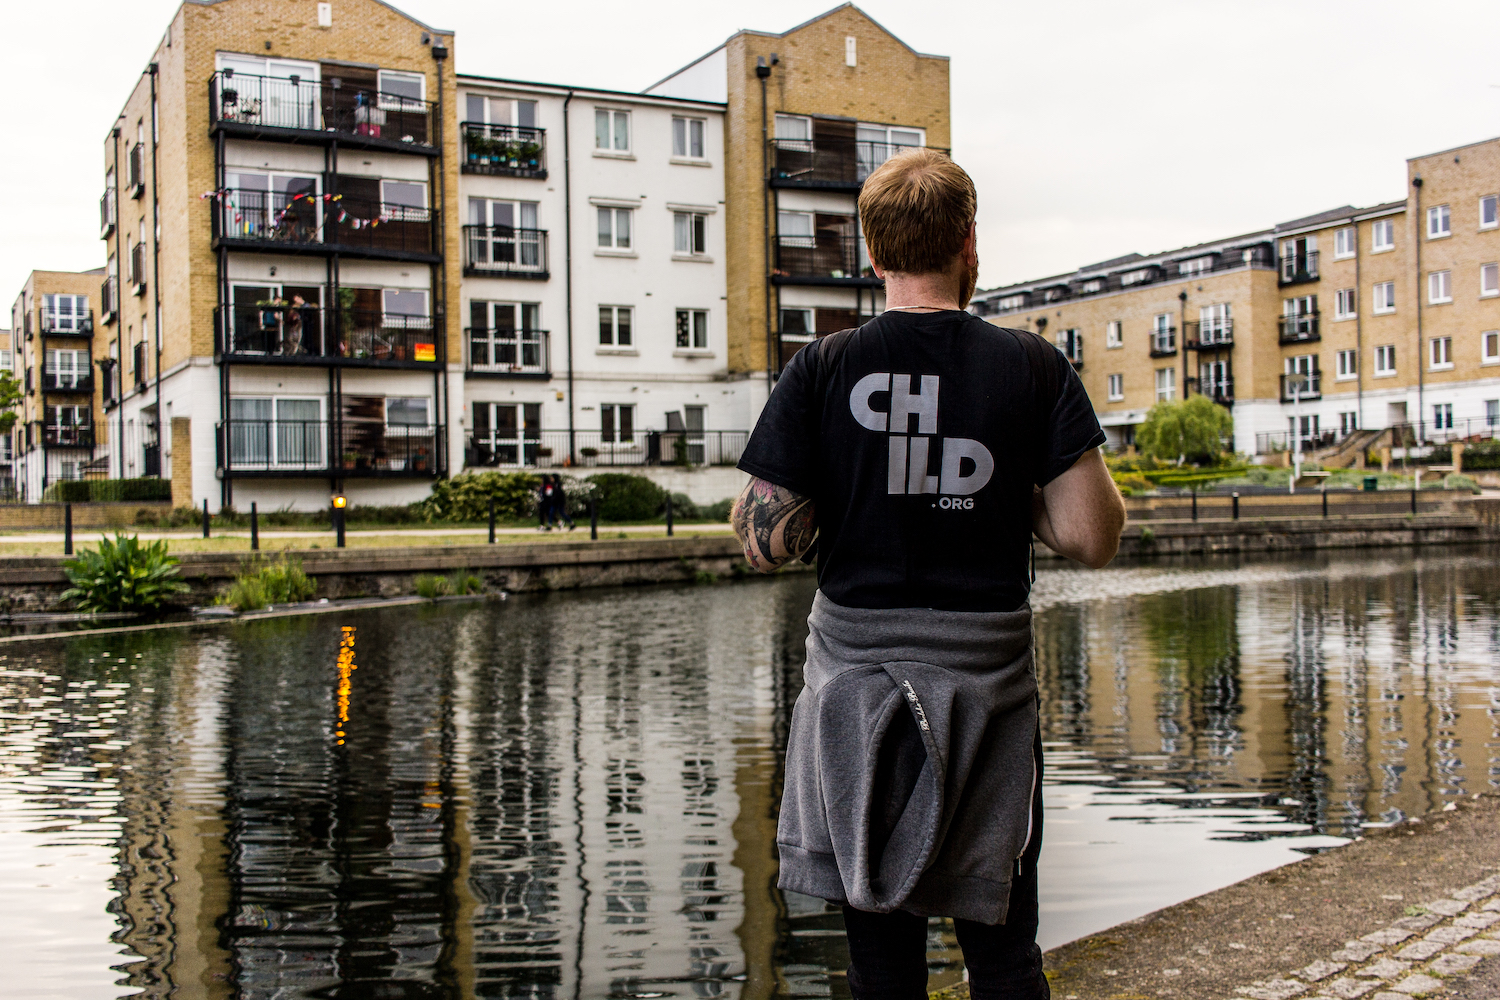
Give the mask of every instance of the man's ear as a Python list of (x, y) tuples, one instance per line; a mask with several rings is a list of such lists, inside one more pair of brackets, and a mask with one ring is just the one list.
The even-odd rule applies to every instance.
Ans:
[(971, 223), (965, 241), (963, 249), (963, 254), (966, 264), (973, 266), (977, 261), (977, 223)]

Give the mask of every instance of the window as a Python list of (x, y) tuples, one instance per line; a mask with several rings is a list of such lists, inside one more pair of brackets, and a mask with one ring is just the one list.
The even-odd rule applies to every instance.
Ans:
[(0, 348), (0, 371), (8, 372), (13, 371), (12, 351), (8, 348)]
[(1207, 345), (1232, 343), (1231, 303), (1217, 303), (1200, 307), (1199, 343)]
[(1394, 250), (1394, 225), (1391, 219), (1380, 219), (1372, 223), (1371, 230), (1371, 252), (1376, 253)]
[(1152, 269), (1148, 268), (1143, 268), (1120, 274), (1120, 282), (1122, 286), (1127, 286), (1143, 282), (1149, 280), (1152, 274)]
[(633, 345), (632, 330), (632, 308), (623, 306), (599, 306), (599, 317), (600, 345), (608, 347), (629, 348)]
[(1123, 339), (1120, 321), (1109, 321), (1106, 325), (1106, 349), (1113, 349), (1123, 347)]
[(91, 442), (88, 437), (91, 427), (91, 407), (86, 404), (77, 405), (45, 406), (42, 411), (48, 443), (64, 445), (88, 446)]
[(1447, 336), (1431, 338), (1429, 342), (1430, 346), (1430, 367), (1435, 370), (1442, 369), (1448, 369), (1453, 367), (1452, 347), (1452, 336)]
[(44, 386), (64, 390), (75, 389), (89, 378), (91, 367), (90, 353), (86, 350), (48, 348), (45, 355)]
[(1313, 354), (1305, 354), (1284, 359), (1286, 374), (1314, 375), (1318, 374), (1318, 356)]
[(1104, 290), (1104, 279), (1100, 278), (1096, 278), (1085, 281), (1081, 284), (1079, 290), (1079, 294), (1094, 294)]
[(1335, 259), (1346, 259), (1356, 255), (1357, 229), (1351, 226), (1339, 229), (1335, 233), (1335, 250), (1334, 255)]
[(420, 289), (384, 289), (382, 298), (384, 326), (408, 329), (428, 329), (431, 325), (428, 308), (428, 291)]
[(1355, 318), (1357, 311), (1357, 290), (1353, 288), (1337, 290), (1335, 296), (1335, 320), (1345, 320)]
[(1339, 413), (1340, 423), (1340, 437), (1346, 436), (1358, 430), (1358, 416), (1357, 411), (1344, 411)]
[(1357, 366), (1357, 352), (1352, 349), (1336, 351), (1336, 378), (1340, 380), (1352, 379), (1357, 377), (1358, 373)]
[(480, 271), (545, 270), (547, 265), (543, 251), (543, 234), (539, 228), (539, 205), (534, 202), (492, 200), (480, 198), (469, 198), (469, 224), (475, 228), (468, 231), (468, 265)]
[(1490, 364), (1500, 363), (1500, 331), (1491, 330), (1481, 333), (1481, 363)]
[(1386, 282), (1376, 283), (1373, 287), (1373, 311), (1377, 314), (1385, 314), (1395, 312), (1394, 282)]
[(792, 308), (781, 308), (780, 313), (780, 332), (782, 336), (803, 339), (809, 341), (813, 339), (815, 329), (812, 309)]
[(1155, 390), (1157, 402), (1172, 401), (1175, 397), (1175, 380), (1176, 372), (1175, 368), (1164, 368), (1155, 370)]
[(677, 309), (676, 314), (676, 347), (680, 350), (708, 350), (708, 312), (703, 310)]
[(674, 212), (674, 253), (680, 255), (702, 255), (707, 253), (706, 238), (706, 215), (700, 213)]
[(1108, 401), (1122, 401), (1124, 397), (1123, 380), (1123, 374), (1112, 374), (1108, 376)]
[(609, 249), (631, 249), (632, 209), (624, 208), (598, 208), (598, 247)]
[(470, 122), (514, 126), (527, 129), (537, 127), (537, 101), (469, 94), (466, 98), (466, 120)]
[(1500, 225), (1500, 196), (1494, 195), (1481, 197), (1479, 204), (1479, 217), (1480, 221), (1479, 228), (1484, 229), (1494, 228)]
[(380, 92), (380, 107), (401, 110), (419, 111), (424, 110), (423, 101), (425, 94), (425, 76), (420, 74), (381, 70), (378, 75), (378, 88)]
[(539, 305), (535, 303), (470, 301), (470, 365), (479, 370), (546, 372), (546, 361), (539, 319)]
[(1171, 324), (1171, 314), (1164, 313), (1155, 315), (1153, 322), (1152, 335), (1152, 350), (1161, 353), (1175, 352), (1175, 328)]
[(893, 155), (903, 149), (925, 145), (925, 132), (916, 129), (861, 123), (856, 126), (856, 166), (857, 178), (861, 181)]
[(425, 182), (390, 180), (382, 180), (380, 184), (382, 208), (381, 222), (401, 220), (424, 222), (429, 221), (427, 209), (427, 186)]
[(324, 444), (327, 434), (322, 418), (322, 400), (318, 398), (258, 397), (234, 397), (230, 399), (229, 446), (231, 467), (240, 466), (319, 468), (324, 466)]
[(1433, 415), (1434, 429), (1441, 430), (1451, 430), (1453, 426), (1453, 408), (1451, 403), (1438, 403), (1433, 405)]
[(1178, 266), (1178, 275), (1195, 275), (1210, 272), (1213, 266), (1214, 256), (1205, 256), (1180, 262)]
[(1429, 272), (1429, 302), (1435, 304), (1452, 302), (1451, 285), (1451, 270)]
[[(806, 117), (781, 114), (776, 114), (775, 119), (775, 139), (780, 140), (786, 140), (794, 143), (799, 141), (810, 143), (812, 139), (811, 119)], [(811, 149), (810, 144), (807, 149)]]
[(673, 156), (679, 158), (701, 159), (705, 157), (704, 146), (704, 120), (674, 117), (672, 123)]
[(474, 452), (469, 460), (470, 464), (500, 466), (535, 466), (541, 446), (541, 406), (537, 403), (496, 403), (474, 402), (473, 407), (473, 425), (472, 437)]
[(90, 324), (90, 316), (87, 295), (45, 294), (43, 298), (43, 308), (42, 329), (47, 332), (77, 332), (86, 330)]
[(595, 108), (595, 128), (596, 150), (627, 154), (630, 150), (630, 113), (626, 111)]
[(632, 444), (634, 440), (635, 404), (604, 404), (600, 406), (601, 420), (601, 439), (604, 443)]
[(998, 309), (1005, 311), (1022, 308), (1026, 307), (1029, 297), (1027, 293), (1021, 293), (1004, 297), (997, 300)]
[(1082, 339), (1082, 332), (1076, 328), (1070, 328), (1059, 331), (1057, 338), (1057, 346), (1062, 351), (1069, 361), (1077, 365), (1083, 362)]
[(1449, 206), (1445, 205), (1429, 207), (1427, 213), (1427, 235), (1429, 239), (1445, 237), (1451, 234), (1451, 218)]
[(1493, 427), (1500, 425), (1500, 400), (1485, 400), (1486, 422), (1488, 426)]
[(1374, 374), (1377, 377), (1396, 375), (1396, 348), (1395, 344), (1377, 346), (1375, 349)]
[(1489, 263), (1481, 266), (1480, 283), (1480, 297), (1488, 297), (1500, 295), (1500, 263)]
[(386, 397), (386, 424), (390, 427), (419, 427), (426, 428), (432, 425), (429, 414), (431, 400), (427, 397)]

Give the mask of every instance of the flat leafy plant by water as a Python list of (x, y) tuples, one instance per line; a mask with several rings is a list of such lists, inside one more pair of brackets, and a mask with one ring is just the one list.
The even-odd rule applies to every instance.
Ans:
[(256, 610), (274, 604), (293, 603), (309, 599), (315, 594), (316, 586), (301, 567), (300, 560), (283, 556), (276, 560), (252, 563), (243, 568), (230, 586), (218, 599), (218, 604), (231, 606), (238, 611)]
[(102, 538), (97, 549), (83, 549), (75, 559), (65, 561), (63, 569), (72, 586), (62, 594), (62, 599), (76, 601), (79, 610), (91, 612), (139, 612), (159, 609), (175, 595), (188, 592), (189, 587), (179, 579), (178, 559), (169, 555), (166, 541), (162, 540), (142, 545), (137, 536), (117, 533), (114, 539)]

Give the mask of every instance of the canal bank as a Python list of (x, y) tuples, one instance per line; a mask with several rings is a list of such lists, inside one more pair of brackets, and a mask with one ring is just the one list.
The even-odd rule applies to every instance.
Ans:
[[(1499, 997), (1500, 936), (1500, 796), (1487, 794), (1456, 800), (1437, 812), (1377, 831), (1341, 846), (1055, 948), (1045, 956), (1048, 975), (1056, 1000), (1129, 1000), (1162, 997), (1286, 1000), (1323, 997), (1398, 1000), (1413, 996)], [(963, 986), (935, 995), (955, 1000), (968, 996)]]

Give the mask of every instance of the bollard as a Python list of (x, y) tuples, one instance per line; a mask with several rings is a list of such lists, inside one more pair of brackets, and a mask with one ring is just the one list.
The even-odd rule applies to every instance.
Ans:
[(1239, 496), (1238, 492), (1234, 492), (1231, 494), (1232, 504), (1232, 520), (1239, 520)]
[(64, 555), (74, 555), (73, 541), (72, 518), (71, 503), (64, 504)]
[(1417, 488), (1412, 488), (1410, 495), (1410, 511), (1414, 516), (1418, 511), (1418, 497)]
[(207, 540), (210, 536), (210, 517), (207, 498), (203, 502), (202, 525), (202, 537)]
[(1191, 490), (1192, 504), (1191, 520), (1195, 522), (1198, 520), (1198, 507), (1197, 502), (1196, 489)]
[(595, 498), (591, 497), (589, 501), (590, 521), (590, 534), (591, 540), (598, 540), (598, 526), (597, 503)]
[(673, 536), (674, 529), (673, 522), (673, 508), (671, 496), (669, 492), (666, 502), (666, 533), (668, 537)]
[(491, 496), (488, 506), (488, 544), (496, 544), (496, 525), (495, 500)]
[(257, 551), (259, 547), (258, 524), (258, 510), (256, 502), (252, 502), (250, 514), (250, 546), (252, 551)]
[(1322, 492), (1322, 515), (1324, 518), (1328, 518), (1328, 497), (1325, 483)]
[(345, 548), (345, 526), (344, 511), (340, 508), (335, 508), (334, 513), (336, 532), (336, 547), (340, 549)]

